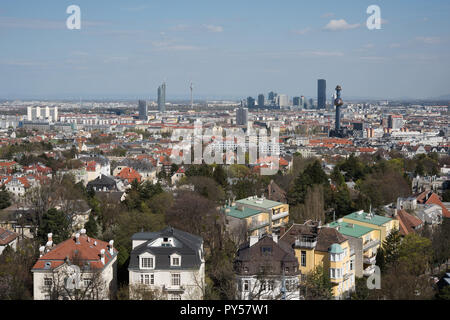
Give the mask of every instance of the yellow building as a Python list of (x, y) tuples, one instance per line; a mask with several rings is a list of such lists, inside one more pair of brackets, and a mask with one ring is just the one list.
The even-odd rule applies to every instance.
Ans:
[(304, 280), (307, 274), (315, 270), (317, 266), (322, 266), (324, 271), (330, 275), (330, 279), (333, 284), (333, 295), (336, 299), (340, 299), (348, 297), (355, 287), (355, 269), (351, 258), (355, 255), (352, 251), (348, 240), (334, 228), (322, 227), (316, 222), (308, 221), (303, 224), (293, 224), (285, 233), (280, 236), (280, 241), (283, 241), (294, 248), (295, 254), (299, 262), (299, 268), (301, 272), (301, 278)]
[(223, 209), (227, 217), (229, 229), (237, 229), (244, 224), (249, 236), (257, 236), (261, 237), (264, 234), (269, 234), (278, 230), (289, 222), (289, 205), (279, 202), (269, 200), (263, 197), (252, 196), (244, 199), (238, 200), (234, 203), (225, 206)]
[[(399, 220), (390, 218), (378, 215), (371, 213), (366, 213), (362, 210), (347, 215), (342, 218), (342, 221), (345, 222), (362, 226), (368, 227), (380, 231), (376, 235), (377, 240), (382, 244), (383, 242), (390, 233), (392, 231), (395, 229), (399, 229)], [(371, 240), (371, 238), (368, 234), (364, 240), (366, 242)]]

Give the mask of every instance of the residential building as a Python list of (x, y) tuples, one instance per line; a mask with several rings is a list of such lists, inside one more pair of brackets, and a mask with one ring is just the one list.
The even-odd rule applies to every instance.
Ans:
[(313, 272), (317, 267), (321, 266), (324, 272), (330, 274), (330, 279), (333, 285), (332, 292), (334, 299), (341, 299), (348, 298), (355, 287), (355, 279), (354, 252), (351, 250), (349, 240), (334, 228), (324, 227), (318, 222), (308, 221), (303, 224), (293, 224), (286, 232), (281, 234), (280, 238), (280, 242), (284, 242), (294, 249), (296, 257), (299, 263), (300, 275), (301, 282), (305, 280), (309, 273)]
[(2, 254), (6, 247), (9, 247), (16, 251), (19, 236), (20, 235), (14, 232), (0, 227), (0, 255)]
[(226, 205), (222, 209), (227, 218), (227, 229), (232, 233), (246, 230), (248, 236), (261, 236), (268, 233), (277, 233), (281, 227), (285, 226), (289, 221), (289, 205), (280, 202), (269, 200), (264, 197), (251, 196)]
[(340, 219), (327, 225), (329, 228), (334, 228), (347, 238), (349, 240), (350, 248), (354, 255), (351, 262), (355, 271), (355, 275), (358, 279), (363, 276), (368, 276), (374, 273), (375, 269), (377, 251), (381, 244), (379, 240), (379, 235), (380, 231), (369, 227), (343, 221), (343, 219)]
[(240, 247), (237, 253), (234, 265), (238, 290), (237, 295), (237, 299), (242, 300), (300, 300), (299, 287), (299, 266), (294, 251), (290, 246), (283, 242), (279, 242), (276, 235), (265, 235), (260, 239), (256, 236), (250, 237), (250, 240)]
[(390, 233), (392, 231), (395, 229), (399, 230), (399, 220), (374, 214), (370, 212), (371, 213), (366, 213), (362, 210), (347, 215), (342, 218), (343, 222), (351, 223), (359, 225), (368, 227), (380, 231), (376, 233), (376, 237), (374, 240), (371, 236), (370, 239), (366, 239), (366, 241), (373, 241), (378, 240), (382, 244), (383, 242)]
[(172, 300), (202, 300), (205, 284), (205, 262), (203, 244), (203, 239), (195, 235), (170, 227), (158, 232), (143, 232), (137, 233), (132, 236), (132, 250), (130, 255), (129, 272), (130, 296), (138, 300), (137, 293), (139, 289), (150, 290), (158, 293), (161, 298)]
[(52, 233), (48, 233), (48, 241), (45, 245), (40, 247), (40, 257), (32, 268), (31, 271), (33, 275), (33, 295), (35, 300), (66, 300), (78, 298), (79, 299), (107, 300), (114, 296), (117, 289), (117, 258), (118, 252), (113, 245), (114, 241), (107, 242), (88, 237), (85, 230), (83, 229), (73, 237), (54, 246), (52, 239)]

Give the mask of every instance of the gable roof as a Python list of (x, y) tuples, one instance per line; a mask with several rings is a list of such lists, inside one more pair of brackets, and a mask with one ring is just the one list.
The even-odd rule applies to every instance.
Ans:
[(15, 240), (19, 235), (16, 233), (6, 229), (0, 227), (0, 245), (3, 246), (4, 246)]
[(397, 214), (396, 219), (399, 220), (400, 233), (403, 235), (407, 235), (407, 234), (415, 232), (415, 229), (423, 224), (422, 220), (410, 214), (406, 211), (402, 209), (403, 210), (398, 210)]
[(422, 204), (434, 204), (438, 205), (442, 208), (442, 212), (445, 217), (450, 218), (450, 213), (440, 199), (438, 195), (431, 191), (428, 190), (416, 195), (417, 203)]

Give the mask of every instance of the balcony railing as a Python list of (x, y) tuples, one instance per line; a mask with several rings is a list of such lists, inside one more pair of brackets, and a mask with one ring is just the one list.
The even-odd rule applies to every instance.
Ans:
[(267, 226), (269, 226), (269, 222), (260, 222), (258, 223), (251, 223), (249, 226), (249, 231), (252, 231), (263, 228)]
[(380, 243), (380, 241), (378, 240), (371, 240), (364, 242), (363, 246), (363, 250), (366, 251), (374, 247), (379, 245)]
[(163, 291), (175, 292), (176, 291), (178, 292), (183, 291), (185, 290), (184, 286), (180, 285), (173, 285), (167, 286), (169, 285), (163, 285)]
[(303, 240), (295, 240), (295, 245), (296, 247), (309, 248), (315, 248), (315, 247), (317, 244), (317, 240), (307, 240), (301, 239)]
[(285, 217), (289, 215), (289, 212), (287, 211), (279, 213), (278, 214), (274, 214), (272, 217), (272, 221), (274, 221)]
[(375, 264), (376, 260), (376, 255), (373, 255), (369, 257), (364, 256), (363, 258), (363, 262), (366, 264)]
[(375, 266), (370, 266), (372, 267), (369, 267), (363, 270), (363, 274), (364, 276), (368, 276), (372, 275), (375, 271)]

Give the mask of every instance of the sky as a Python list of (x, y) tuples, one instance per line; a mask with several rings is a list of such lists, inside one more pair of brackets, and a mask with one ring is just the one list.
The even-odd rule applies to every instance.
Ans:
[[(342, 85), (342, 96), (381, 99), (416, 98), (431, 98), (450, 94), (450, 2), (446, 0), (343, 0), (339, 1), (273, 0), (226, 0), (129, 0), (125, 1), (99, 0), (42, 0), (38, 1), (2, 0), (0, 4), (0, 99), (28, 98), (97, 99), (155, 99), (158, 86), (165, 80), (167, 87), (167, 100), (189, 97), (189, 82), (193, 82), (195, 98), (243, 98), (273, 91), (292, 96), (317, 97), (317, 79), (327, 79), (327, 98), (331, 97), (336, 84)], [(365, 24), (369, 16), (367, 7), (374, 4), (380, 6), (382, 22), (381, 30), (369, 30)], [(81, 30), (69, 30), (66, 26), (69, 5), (79, 5), (81, 12)]]

